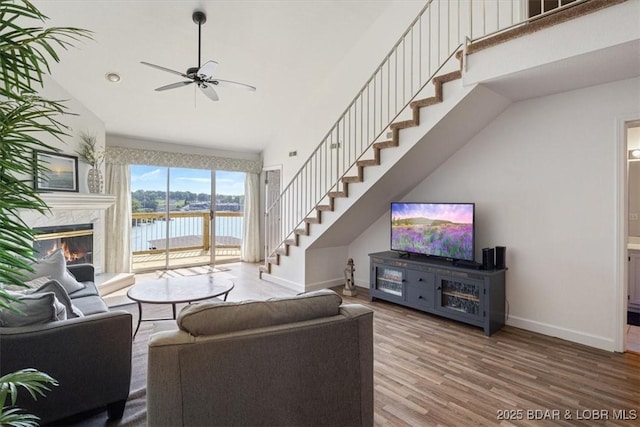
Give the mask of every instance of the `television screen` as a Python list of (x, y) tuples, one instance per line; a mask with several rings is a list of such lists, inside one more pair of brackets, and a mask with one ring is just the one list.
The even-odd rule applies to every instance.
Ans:
[(474, 213), (475, 205), (471, 203), (426, 203), (404, 202), (391, 202), (391, 250), (462, 260), (474, 261)]

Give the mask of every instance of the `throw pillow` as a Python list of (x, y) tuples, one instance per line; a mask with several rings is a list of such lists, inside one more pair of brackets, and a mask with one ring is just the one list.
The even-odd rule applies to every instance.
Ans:
[(33, 280), (38, 277), (47, 276), (59, 282), (64, 287), (68, 294), (85, 288), (84, 284), (78, 282), (72, 274), (66, 269), (66, 261), (62, 249), (58, 249), (51, 254), (33, 264), (34, 272), (32, 273), (27, 273), (27, 279)]
[(42, 293), (30, 295), (26, 295), (14, 294), (19, 297), (19, 302), (11, 302), (10, 306), (17, 308), (20, 312), (19, 314), (7, 309), (0, 310), (0, 326), (5, 327), (15, 327), (44, 324), (58, 320), (64, 320), (66, 317), (66, 308), (62, 304), (58, 302), (53, 292)]
[(47, 276), (42, 276), (44, 277), (38, 277), (32, 280), (24, 282), (25, 285), (32, 289), (38, 288), (43, 285), (52, 280), (51, 278)]
[(4, 289), (12, 291), (20, 292), (25, 293), (23, 292), (32, 289), (37, 288), (47, 282), (51, 280), (49, 277), (38, 277), (32, 280), (23, 282), (24, 286), (12, 285), (3, 285)]
[(59, 302), (65, 306), (67, 315), (67, 318), (84, 317), (83, 313), (73, 304), (66, 290), (59, 282), (55, 280), (49, 279), (45, 284), (34, 290), (27, 291), (27, 294), (35, 294), (49, 292), (53, 292)]

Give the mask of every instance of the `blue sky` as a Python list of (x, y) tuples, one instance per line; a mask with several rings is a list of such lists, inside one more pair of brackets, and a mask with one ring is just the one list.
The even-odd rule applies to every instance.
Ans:
[[(210, 194), (211, 186), (210, 182), (211, 176), (211, 172), (207, 170), (193, 169), (171, 168), (170, 171), (171, 175), (170, 190), (175, 191), (189, 191), (193, 193), (203, 193)], [(163, 191), (166, 190), (167, 177), (167, 167), (132, 165), (131, 168), (131, 187), (132, 191), (136, 191), (140, 189), (145, 190)], [(244, 180), (245, 174), (241, 172), (216, 171), (216, 193), (222, 195), (240, 195), (244, 194)]]

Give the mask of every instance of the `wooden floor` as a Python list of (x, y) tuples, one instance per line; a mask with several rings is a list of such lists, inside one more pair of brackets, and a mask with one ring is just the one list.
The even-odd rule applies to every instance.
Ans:
[[(490, 337), (484, 337), (482, 330), (383, 302), (370, 303), (363, 297), (360, 302), (374, 309), (374, 353), (375, 423), (381, 426), (478, 425), (636, 425), (640, 425), (640, 355), (628, 353), (611, 353), (507, 326)], [(623, 410), (630, 420), (613, 420)], [(593, 420), (606, 416), (609, 420)]]
[[(344, 301), (364, 304), (374, 310), (374, 402), (376, 426), (439, 426), (506, 425), (555, 426), (640, 425), (640, 355), (631, 353), (612, 353), (507, 326), (491, 337), (484, 336), (481, 329), (380, 301), (370, 302), (359, 287), (358, 297), (343, 297)], [(225, 265), (228, 271), (216, 273), (232, 279), (236, 286), (229, 296), (229, 300), (256, 299), (296, 294), (286, 288), (258, 279), (257, 264), (234, 263)], [(630, 419), (620, 420), (624, 416)]]

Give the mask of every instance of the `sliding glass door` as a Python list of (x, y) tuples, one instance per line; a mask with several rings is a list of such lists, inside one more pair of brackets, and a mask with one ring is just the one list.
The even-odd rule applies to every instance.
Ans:
[(168, 249), (165, 254), (167, 263), (166, 268), (171, 269), (188, 266), (209, 264), (211, 260), (211, 231), (211, 207), (212, 201), (211, 194), (215, 194), (212, 190), (212, 173), (208, 170), (177, 168), (169, 168), (168, 191), (168, 204), (169, 220), (166, 225), (167, 245)]
[(216, 264), (221, 263), (235, 261), (240, 259), (240, 249), (242, 241), (244, 224), (244, 189), (245, 173), (240, 172), (216, 171), (215, 178), (216, 193), (215, 214), (215, 228), (214, 228), (216, 247), (215, 254), (215, 260)]
[[(131, 169), (132, 209), (132, 254), (134, 271), (141, 271), (188, 268), (201, 265), (214, 265), (219, 262), (239, 261), (243, 224), (244, 192), (244, 173), (182, 168), (171, 168), (154, 166), (132, 165)], [(211, 194), (216, 194), (214, 204)]]

